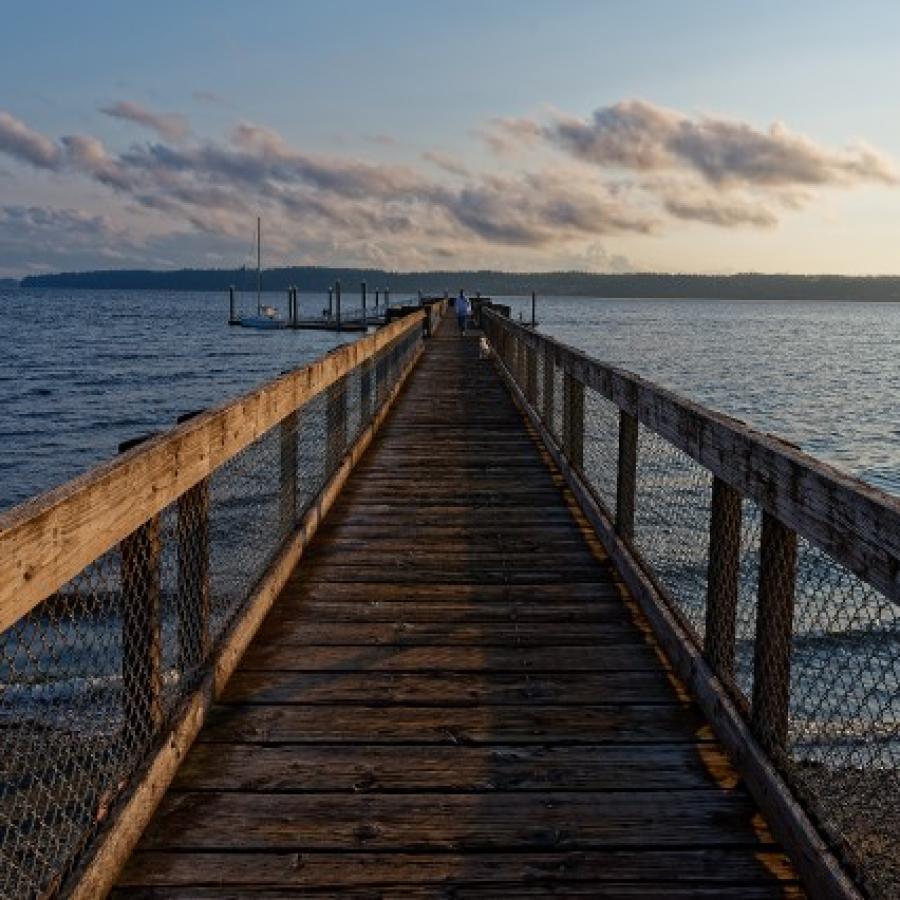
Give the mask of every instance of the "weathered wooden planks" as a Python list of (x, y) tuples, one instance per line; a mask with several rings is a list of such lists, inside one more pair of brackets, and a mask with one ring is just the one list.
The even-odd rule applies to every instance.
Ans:
[(691, 743), (623, 746), (595, 744), (575, 745), (407, 746), (400, 755), (394, 747), (344, 744), (275, 746), (232, 743), (197, 745), (179, 771), (174, 787), (178, 791), (312, 792), (344, 790), (350, 784), (355, 790), (412, 792), (548, 791), (699, 790), (709, 787), (711, 776), (719, 787), (736, 787), (739, 776), (718, 747)]
[(376, 647), (367, 645), (308, 647), (301, 651), (289, 643), (256, 643), (242, 659), (243, 671), (270, 670), (308, 672), (398, 672), (409, 673), (436, 672), (520, 672), (532, 675), (552, 673), (644, 671), (659, 671), (659, 660), (652, 648), (642, 641), (638, 634), (631, 640), (625, 637), (613, 645), (565, 645), (522, 648), (498, 646), (489, 647), (467, 646), (446, 647), (437, 645), (413, 648)]
[(772, 847), (772, 840), (764, 826), (754, 819), (757, 810), (746, 795), (707, 789), (690, 791), (605, 791), (600, 798), (592, 793), (561, 791), (539, 793), (516, 791), (457, 794), (425, 791), (408, 794), (348, 791), (319, 793), (169, 792), (141, 841), (142, 849), (229, 850), (298, 850), (375, 849), (385, 851), (539, 850), (632, 847), (668, 847), (692, 845)]
[[(649, 849), (645, 850), (612, 850), (522, 854), (397, 853), (389, 854), (359, 852), (275, 853), (176, 853), (160, 851), (136, 853), (123, 876), (123, 884), (152, 885), (214, 885), (224, 881), (247, 888), (268, 885), (345, 889), (352, 887), (373, 889), (411, 883), (436, 892), (455, 883), (510, 884), (537, 887), (548, 882), (575, 887), (581, 882), (634, 883), (662, 877), (667, 888), (676, 890), (679, 884), (689, 890), (693, 882), (709, 885), (710, 894), (734, 884), (752, 889), (754, 882), (771, 882), (770, 893), (748, 894), (752, 896), (790, 896), (788, 887), (783, 887), (782, 880), (790, 878), (790, 864), (778, 851), (761, 851), (755, 859), (742, 850), (729, 849), (682, 851)], [(742, 896), (738, 886), (732, 895)]]
[(611, 743), (622, 745), (711, 741), (712, 733), (692, 703), (644, 704), (613, 704), (602, 706), (556, 706), (533, 703), (518, 706), (478, 707), (382, 706), (374, 696), (371, 704), (349, 704), (338, 706), (293, 704), (275, 705), (222, 705), (214, 707), (199, 742), (304, 743), (330, 743), (335, 741), (393, 745), (401, 755), (408, 744), (447, 744), (456, 745), (499, 744), (551, 744), (555, 745)]
[(341, 497), (227, 686), (117, 889), (122, 896), (286, 896), (300, 892), (366, 896), (786, 896), (799, 893), (794, 874), (693, 704), (670, 671), (563, 483), (527, 434), (488, 361), (478, 360), (475, 343), (450, 335), (434, 340), (389, 421)]

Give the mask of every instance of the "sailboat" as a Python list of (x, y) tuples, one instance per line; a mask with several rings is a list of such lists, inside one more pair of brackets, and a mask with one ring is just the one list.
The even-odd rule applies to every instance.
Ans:
[(287, 324), (284, 320), (278, 317), (277, 309), (269, 305), (262, 305), (261, 300), (261, 219), (257, 216), (257, 310), (256, 315), (244, 316), (239, 317), (238, 324), (244, 327), (260, 329), (278, 329), (285, 328)]

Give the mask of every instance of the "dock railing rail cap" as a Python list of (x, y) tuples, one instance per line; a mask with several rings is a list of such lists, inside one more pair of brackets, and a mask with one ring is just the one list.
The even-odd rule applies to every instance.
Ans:
[(298, 368), (198, 414), (74, 478), (0, 514), (0, 634), (84, 568), (299, 407), (322, 392), (346, 373), (380, 352), (386, 346), (425, 322), (425, 311), (418, 311)]
[(606, 364), (552, 337), (531, 330), (486, 308), (482, 315), (535, 349), (551, 349), (561, 368), (632, 415), (644, 425), (823, 550), (887, 596), (892, 602), (900, 604), (900, 498), (814, 457), (779, 436), (757, 430), (745, 422), (698, 403), (630, 371)]

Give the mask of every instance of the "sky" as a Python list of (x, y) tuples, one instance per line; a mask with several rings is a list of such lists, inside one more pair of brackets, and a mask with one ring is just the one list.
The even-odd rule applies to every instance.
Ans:
[(241, 266), (253, 262), (256, 215), (263, 219), (263, 265), (356, 265), (401, 269), (463, 269), (900, 274), (900, 3), (603, 1), (371, 0), (140, 3), (0, 0), (0, 277), (80, 269)]

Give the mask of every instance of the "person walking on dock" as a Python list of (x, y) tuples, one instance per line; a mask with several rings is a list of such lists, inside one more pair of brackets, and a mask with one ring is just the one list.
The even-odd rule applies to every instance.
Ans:
[(455, 306), (456, 308), (456, 313), (460, 334), (465, 336), (466, 330), (467, 320), (471, 310), (471, 305), (463, 290), (460, 290), (459, 295), (456, 300)]

